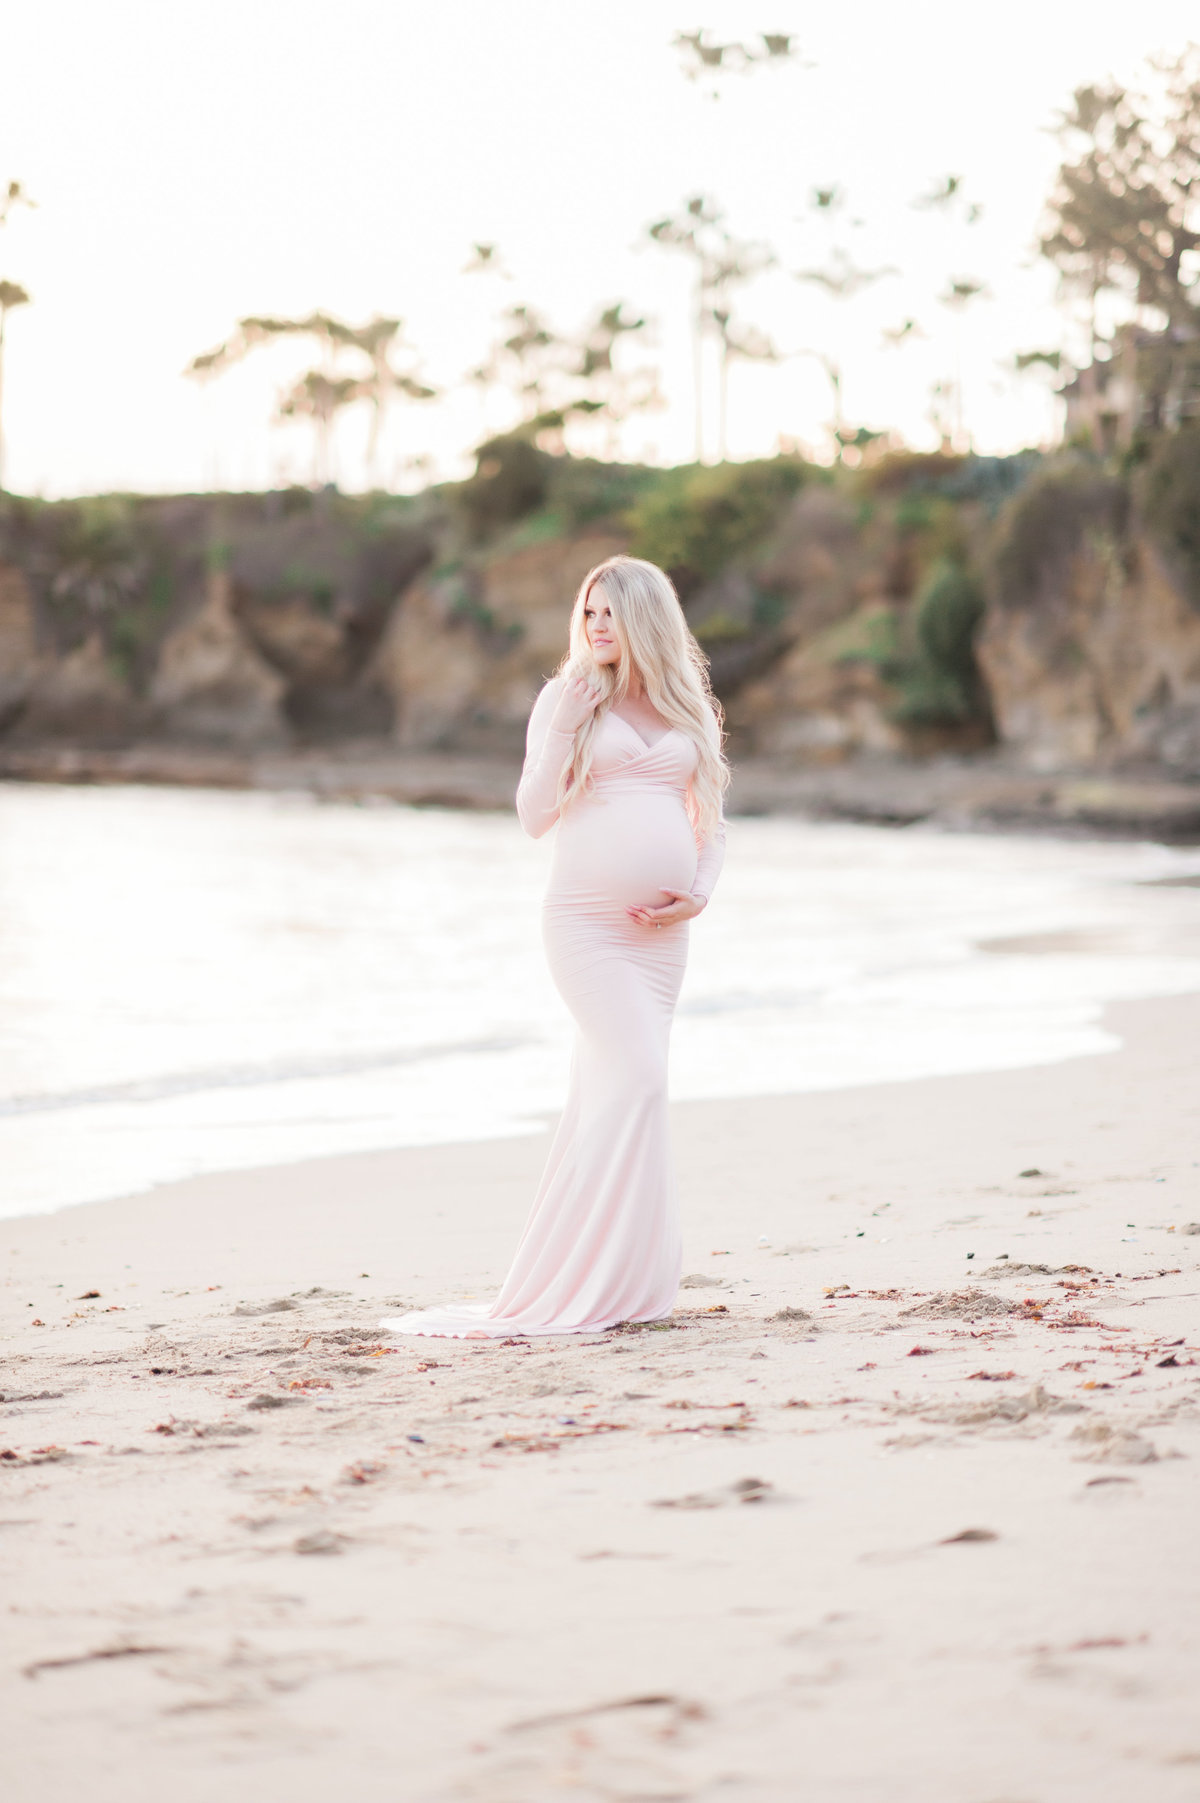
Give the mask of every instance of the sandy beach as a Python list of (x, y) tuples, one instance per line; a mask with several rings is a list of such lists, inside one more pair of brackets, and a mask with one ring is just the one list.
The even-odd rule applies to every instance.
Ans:
[(1200, 1797), (1200, 1332), (1200, 1106), (1196, 1078), (1200, 997), (1117, 1004), (1105, 1017), (1123, 1049), (1042, 1068), (674, 1109), (689, 1273), (671, 1323), (585, 1339), (491, 1345), (387, 1339), (376, 1323), (388, 1309), (489, 1292), (501, 1275), (547, 1147), (544, 1137), (350, 1156), (175, 1184), (132, 1198), (4, 1223), (2, 1477), (5, 1794), (15, 1802), (329, 1798), (555, 1803), (557, 1799), (844, 1799), (872, 1803), (1176, 1803)]

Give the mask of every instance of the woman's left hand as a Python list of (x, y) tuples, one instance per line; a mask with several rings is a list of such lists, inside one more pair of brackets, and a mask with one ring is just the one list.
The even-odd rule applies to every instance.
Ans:
[(657, 907), (629, 907), (625, 910), (629, 916), (640, 924), (653, 928), (676, 924), (698, 916), (706, 905), (706, 901), (687, 892), (664, 888), (661, 893), (672, 899)]

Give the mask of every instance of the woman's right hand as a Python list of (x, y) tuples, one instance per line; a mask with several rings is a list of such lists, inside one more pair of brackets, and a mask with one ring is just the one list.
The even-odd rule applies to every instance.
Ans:
[(550, 722), (550, 730), (573, 735), (592, 716), (602, 697), (603, 690), (599, 682), (580, 677), (567, 679), (558, 697)]

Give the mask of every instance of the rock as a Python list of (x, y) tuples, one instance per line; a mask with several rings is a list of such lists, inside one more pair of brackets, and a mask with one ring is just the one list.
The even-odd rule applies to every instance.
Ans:
[(489, 660), (487, 647), (466, 607), (466, 590), (455, 580), (435, 578), (416, 582), (397, 603), (365, 679), (385, 693), (394, 711), (394, 738), (406, 749), (439, 749), (451, 742), (485, 686)]
[(93, 629), (82, 643), (58, 659), (47, 657), (40, 661), (15, 730), (17, 741), (64, 739), (93, 745), (123, 743), (136, 731), (142, 713), (126, 680), (119, 674), (98, 627)]
[(513, 751), (521, 748), (529, 710), (540, 686), (559, 664), (566, 650), (570, 610), (581, 579), (591, 567), (624, 548), (624, 540), (605, 530), (498, 551), (477, 564), (416, 581), (398, 601), (365, 679), (386, 692), (394, 708), (396, 741), (411, 748)]
[(212, 571), (209, 576), (206, 596), (198, 613), (168, 634), (161, 647), (149, 695), (164, 731), (179, 738), (220, 743), (270, 745), (286, 740), (282, 703), (286, 683), (254, 647), (232, 611), (232, 587), (226, 571)]
[[(750, 660), (744, 671), (733, 670), (738, 684), (727, 700), (727, 720), (736, 747), (745, 753), (800, 763), (836, 763), (861, 753), (891, 756), (908, 748), (906, 733), (892, 718), (898, 694), (881, 674), (876, 650), (881, 637), (888, 636), (895, 605), (864, 572), (860, 582), (853, 581), (853, 566), (840, 570), (832, 558), (828, 575), (819, 563), (819, 579), (802, 588), (769, 644), (764, 640), (764, 662), (760, 670)], [(810, 569), (823, 547), (809, 546), (808, 562)]]
[(889, 718), (896, 697), (872, 663), (854, 655), (853, 634), (866, 620), (861, 613), (842, 625), (794, 644), (766, 673), (742, 686), (727, 704), (728, 725), (738, 744), (755, 755), (816, 763), (837, 762), (860, 753), (894, 754), (904, 749), (905, 735)]
[(294, 1552), (300, 1555), (310, 1555), (328, 1556), (343, 1553), (346, 1543), (345, 1538), (328, 1530), (319, 1529), (311, 1533), (298, 1537), (293, 1546)]
[(239, 605), (238, 618), (254, 646), (276, 668), (295, 683), (337, 685), (345, 682), (351, 669), (344, 629), (331, 612), (324, 611), (309, 596), (297, 595), (279, 599), (249, 598)]
[(976, 649), (990, 694), (999, 736), (1033, 768), (1051, 770), (1126, 761), (1155, 761), (1187, 775), (1200, 775), (1200, 617), (1147, 539), (1135, 538), (1121, 553), (1102, 531), (1085, 536), (1048, 592), (989, 608)]
[(4, 730), (21, 710), (37, 674), (37, 641), (35, 608), (28, 584), (22, 572), (13, 566), (0, 564), (0, 731)]

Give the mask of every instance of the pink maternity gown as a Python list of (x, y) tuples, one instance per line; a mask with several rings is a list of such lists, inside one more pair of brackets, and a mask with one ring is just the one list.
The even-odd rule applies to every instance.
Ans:
[(399, 1333), (452, 1337), (538, 1335), (600, 1331), (622, 1321), (654, 1321), (670, 1315), (681, 1275), (681, 1248), (667, 1115), (667, 1044), (687, 956), (688, 922), (647, 928), (625, 914), (627, 905), (663, 906), (665, 887), (709, 898), (724, 860), (723, 827), (698, 850), (685, 799), (698, 756), (690, 737), (673, 728), (649, 746), (633, 727), (610, 711), (599, 724), (592, 769), (595, 790), (573, 802), (558, 820), (557, 786), (574, 738), (549, 726), (562, 679), (544, 687), (532, 711), (516, 810), (527, 833), (538, 838), (559, 821), (543, 918), (544, 941), (552, 976), (578, 1027), (567, 1102), (530, 1215), (502, 1290), (491, 1304), (458, 1304), (388, 1318), (380, 1325)]

